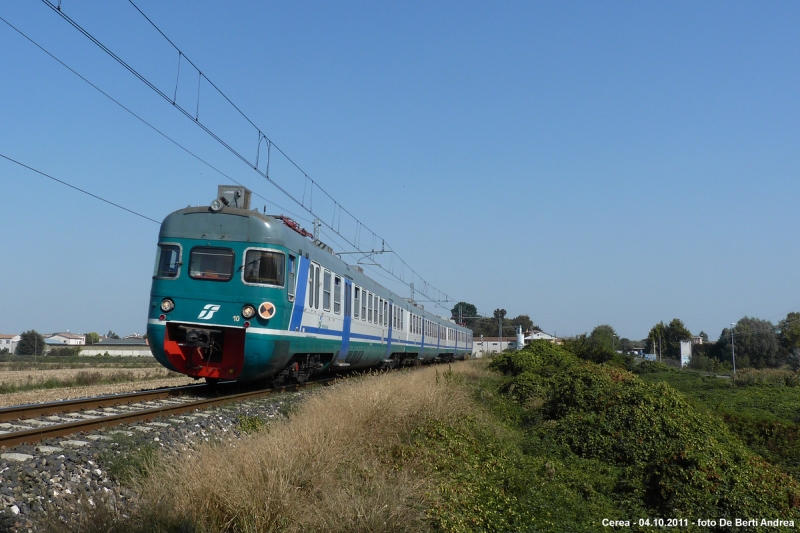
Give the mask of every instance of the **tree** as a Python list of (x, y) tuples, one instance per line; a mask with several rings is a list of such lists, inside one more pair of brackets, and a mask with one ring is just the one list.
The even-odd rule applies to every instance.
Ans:
[(120, 339), (120, 338), (117, 334), (110, 330), (109, 331), (106, 336), (106, 338), (115, 339)]
[[(736, 367), (741, 368), (752, 366), (758, 368), (779, 366), (780, 361), (778, 357), (779, 345), (774, 325), (770, 321), (749, 317), (744, 317), (736, 323), (733, 332), (734, 336)], [(724, 328), (721, 334), (718, 343), (720, 355), (728, 361), (732, 360), (730, 328)]]
[(616, 342), (614, 338), (617, 336), (614, 329), (609, 325), (606, 324), (595, 327), (589, 336), (589, 340), (592, 346), (597, 350), (614, 354)]
[(681, 341), (691, 341), (692, 337), (691, 333), (684, 325), (680, 319), (675, 318), (667, 325), (665, 334), (666, 342), (666, 350), (665, 355), (672, 358), (679, 358), (681, 354)]
[(678, 358), (680, 355), (680, 345), (681, 341), (692, 340), (692, 333), (686, 328), (680, 319), (674, 318), (669, 324), (665, 325), (663, 321), (658, 323), (650, 330), (645, 346), (646, 353), (651, 353), (658, 354), (660, 348), (662, 357)]
[(530, 331), (538, 328), (527, 314), (523, 314), (511, 319), (510, 322), (515, 328), (522, 325), (523, 331)]
[(495, 309), (493, 315), (495, 319), (501, 319), (505, 317), (507, 313), (505, 309)]
[(451, 317), (458, 323), (460, 318), (462, 324), (471, 329), (474, 329), (473, 325), (477, 322), (478, 312), (476, 306), (472, 304), (463, 301), (458, 303), (451, 309)]
[(709, 342), (709, 338), (707, 334), (703, 331), (699, 331), (701, 332), (698, 334), (699, 337), (703, 339), (704, 343), (705, 343)]
[(40, 355), (44, 353), (46, 347), (44, 337), (34, 330), (30, 330), (21, 334), (19, 343), (17, 345), (15, 352), (18, 355)]
[(603, 363), (611, 360), (614, 356), (614, 352), (611, 348), (614, 331), (612, 327), (604, 324), (595, 328), (590, 335), (581, 334), (564, 342), (564, 348), (571, 352), (580, 358), (599, 363)]
[(652, 354), (659, 354), (659, 348), (662, 348), (664, 339), (666, 335), (666, 327), (663, 321), (655, 325), (650, 331), (645, 343), (645, 353)]
[(95, 332), (91, 332), (89, 333), (85, 333), (85, 340), (86, 344), (92, 345), (98, 343), (100, 339), (100, 336)]
[(796, 312), (789, 312), (785, 318), (779, 322), (778, 327), (780, 331), (779, 336), (779, 341), (782, 354), (785, 357), (792, 353), (796, 350), (800, 349), (800, 313)]

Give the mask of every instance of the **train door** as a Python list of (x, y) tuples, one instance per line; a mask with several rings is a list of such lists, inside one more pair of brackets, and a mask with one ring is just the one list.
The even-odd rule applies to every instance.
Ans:
[(294, 293), (292, 312), (289, 327), (289, 331), (299, 331), (301, 326), (303, 314), (306, 308), (306, 298), (308, 279), (310, 275), (309, 260), (300, 255), (299, 260), (297, 281), (296, 290)]
[(322, 284), (321, 267), (313, 262), (309, 262), (307, 288), (306, 309), (301, 330), (317, 331), (321, 324), (323, 315), (320, 304), (321, 302), (320, 293)]

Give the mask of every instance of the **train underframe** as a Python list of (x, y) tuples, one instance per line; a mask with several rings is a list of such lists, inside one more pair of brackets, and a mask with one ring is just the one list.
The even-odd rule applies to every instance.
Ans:
[(242, 371), (244, 363), (245, 330), (241, 328), (205, 327), (175, 323), (167, 323), (165, 330), (163, 348), (169, 362), (177, 371), (195, 378), (206, 378), (211, 384), (223, 378), (229, 380), (238, 378)]
[[(239, 378), (245, 365), (244, 354), (246, 329), (241, 328), (218, 326), (202, 326), (172, 322), (166, 325), (163, 346), (166, 357), (175, 370), (194, 378), (205, 378), (211, 385), (220, 380), (235, 380)], [(334, 363), (339, 353), (294, 353), (280, 371), (268, 378), (273, 386), (282, 386), (292, 383), (305, 383), (315, 374), (332, 369), (365, 367), (360, 362), (365, 354), (364, 350), (351, 350), (343, 364)], [(463, 358), (454, 352), (440, 353), (434, 358), (421, 358), (419, 352), (394, 352), (377, 363), (379, 368), (388, 369), (417, 366), (424, 363), (447, 362)], [(289, 355), (289, 342), (276, 341), (275, 355)]]

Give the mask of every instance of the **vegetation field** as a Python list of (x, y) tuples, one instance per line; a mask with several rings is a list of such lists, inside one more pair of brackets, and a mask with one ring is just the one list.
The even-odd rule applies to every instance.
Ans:
[(797, 382), (797, 374), (787, 370), (775, 370), (771, 369), (757, 370), (749, 369), (738, 373), (736, 380), (702, 376), (697, 373), (671, 370), (640, 375), (643, 380), (654, 383), (666, 383), (685, 394), (698, 409), (706, 409), (722, 419), (730, 430), (754, 451), (772, 463), (782, 468), (800, 481), (800, 387)]
[[(738, 426), (710, 409), (700, 397), (688, 395), (665, 382), (672, 378), (680, 388), (691, 390), (686, 374), (662, 379), (652, 373), (644, 380), (613, 363), (597, 364), (582, 360), (561, 348), (545, 343), (487, 361), (475, 361), (353, 379), (316, 393), (293, 410), (287, 420), (252, 429), (254, 433), (234, 446), (208, 442), (177, 459), (156, 455), (131, 479), (140, 496), (136, 508), (101, 505), (87, 506), (85, 514), (71, 524), (56, 524), (61, 530), (226, 532), (251, 531), (442, 531), (453, 532), (514, 531), (604, 531), (603, 520), (620, 520), (619, 530), (650, 531), (677, 529), (659, 526), (655, 519), (682, 519), (680, 531), (709, 531), (694, 521), (711, 518), (787, 520), (800, 525), (800, 486), (785, 464), (772, 464), (740, 437)], [(718, 381), (700, 379), (706, 393), (730, 394)], [(763, 530), (780, 531), (794, 528), (779, 526)]]
[(4, 354), (0, 356), (0, 395), (6, 395), (29, 391), (46, 390), (116, 384), (134, 382), (146, 382), (182, 376), (169, 371), (151, 357), (55, 357), (39, 356), (34, 359), (32, 356), (16, 356)]

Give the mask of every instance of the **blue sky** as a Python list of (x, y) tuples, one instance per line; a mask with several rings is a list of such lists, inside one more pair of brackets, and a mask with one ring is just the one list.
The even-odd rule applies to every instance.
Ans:
[[(777, 321), (800, 308), (799, 264), (800, 132), (800, 7), (797, 3), (693, 2), (405, 2), (243, 2), (235, 3), (138, 0), (137, 5), (288, 155), (346, 208), (382, 237), (426, 280), (455, 299), (474, 303), (483, 314), (503, 306), (511, 316), (525, 313), (548, 332), (571, 336), (608, 322), (623, 336), (640, 340), (657, 321), (680, 317), (690, 330), (717, 338), (722, 328), (746, 315)], [(128, 333), (144, 331), (158, 225), (114, 208), (0, 159), (4, 195), (0, 218), (3, 237), (1, 333), (68, 330)], [(208, 204), (225, 178), (163, 138), (0, 22), (0, 153), (158, 220), (186, 205)], [(40, 2), (5, 2), (0, 16), (161, 131), (278, 206), (266, 209), (311, 218)], [(62, 10), (166, 92), (175, 91), (178, 56), (126, 1), (88, 3), (62, 0)], [(242, 120), (201, 87), (199, 112), (222, 136), (252, 156), (257, 140)], [(197, 84), (183, 63), (177, 101), (195, 109)], [(270, 174), (296, 191), (303, 181), (277, 162)], [(322, 237), (338, 251), (348, 250), (334, 235)], [(409, 289), (386, 282), (393, 290), (406, 295)]]

